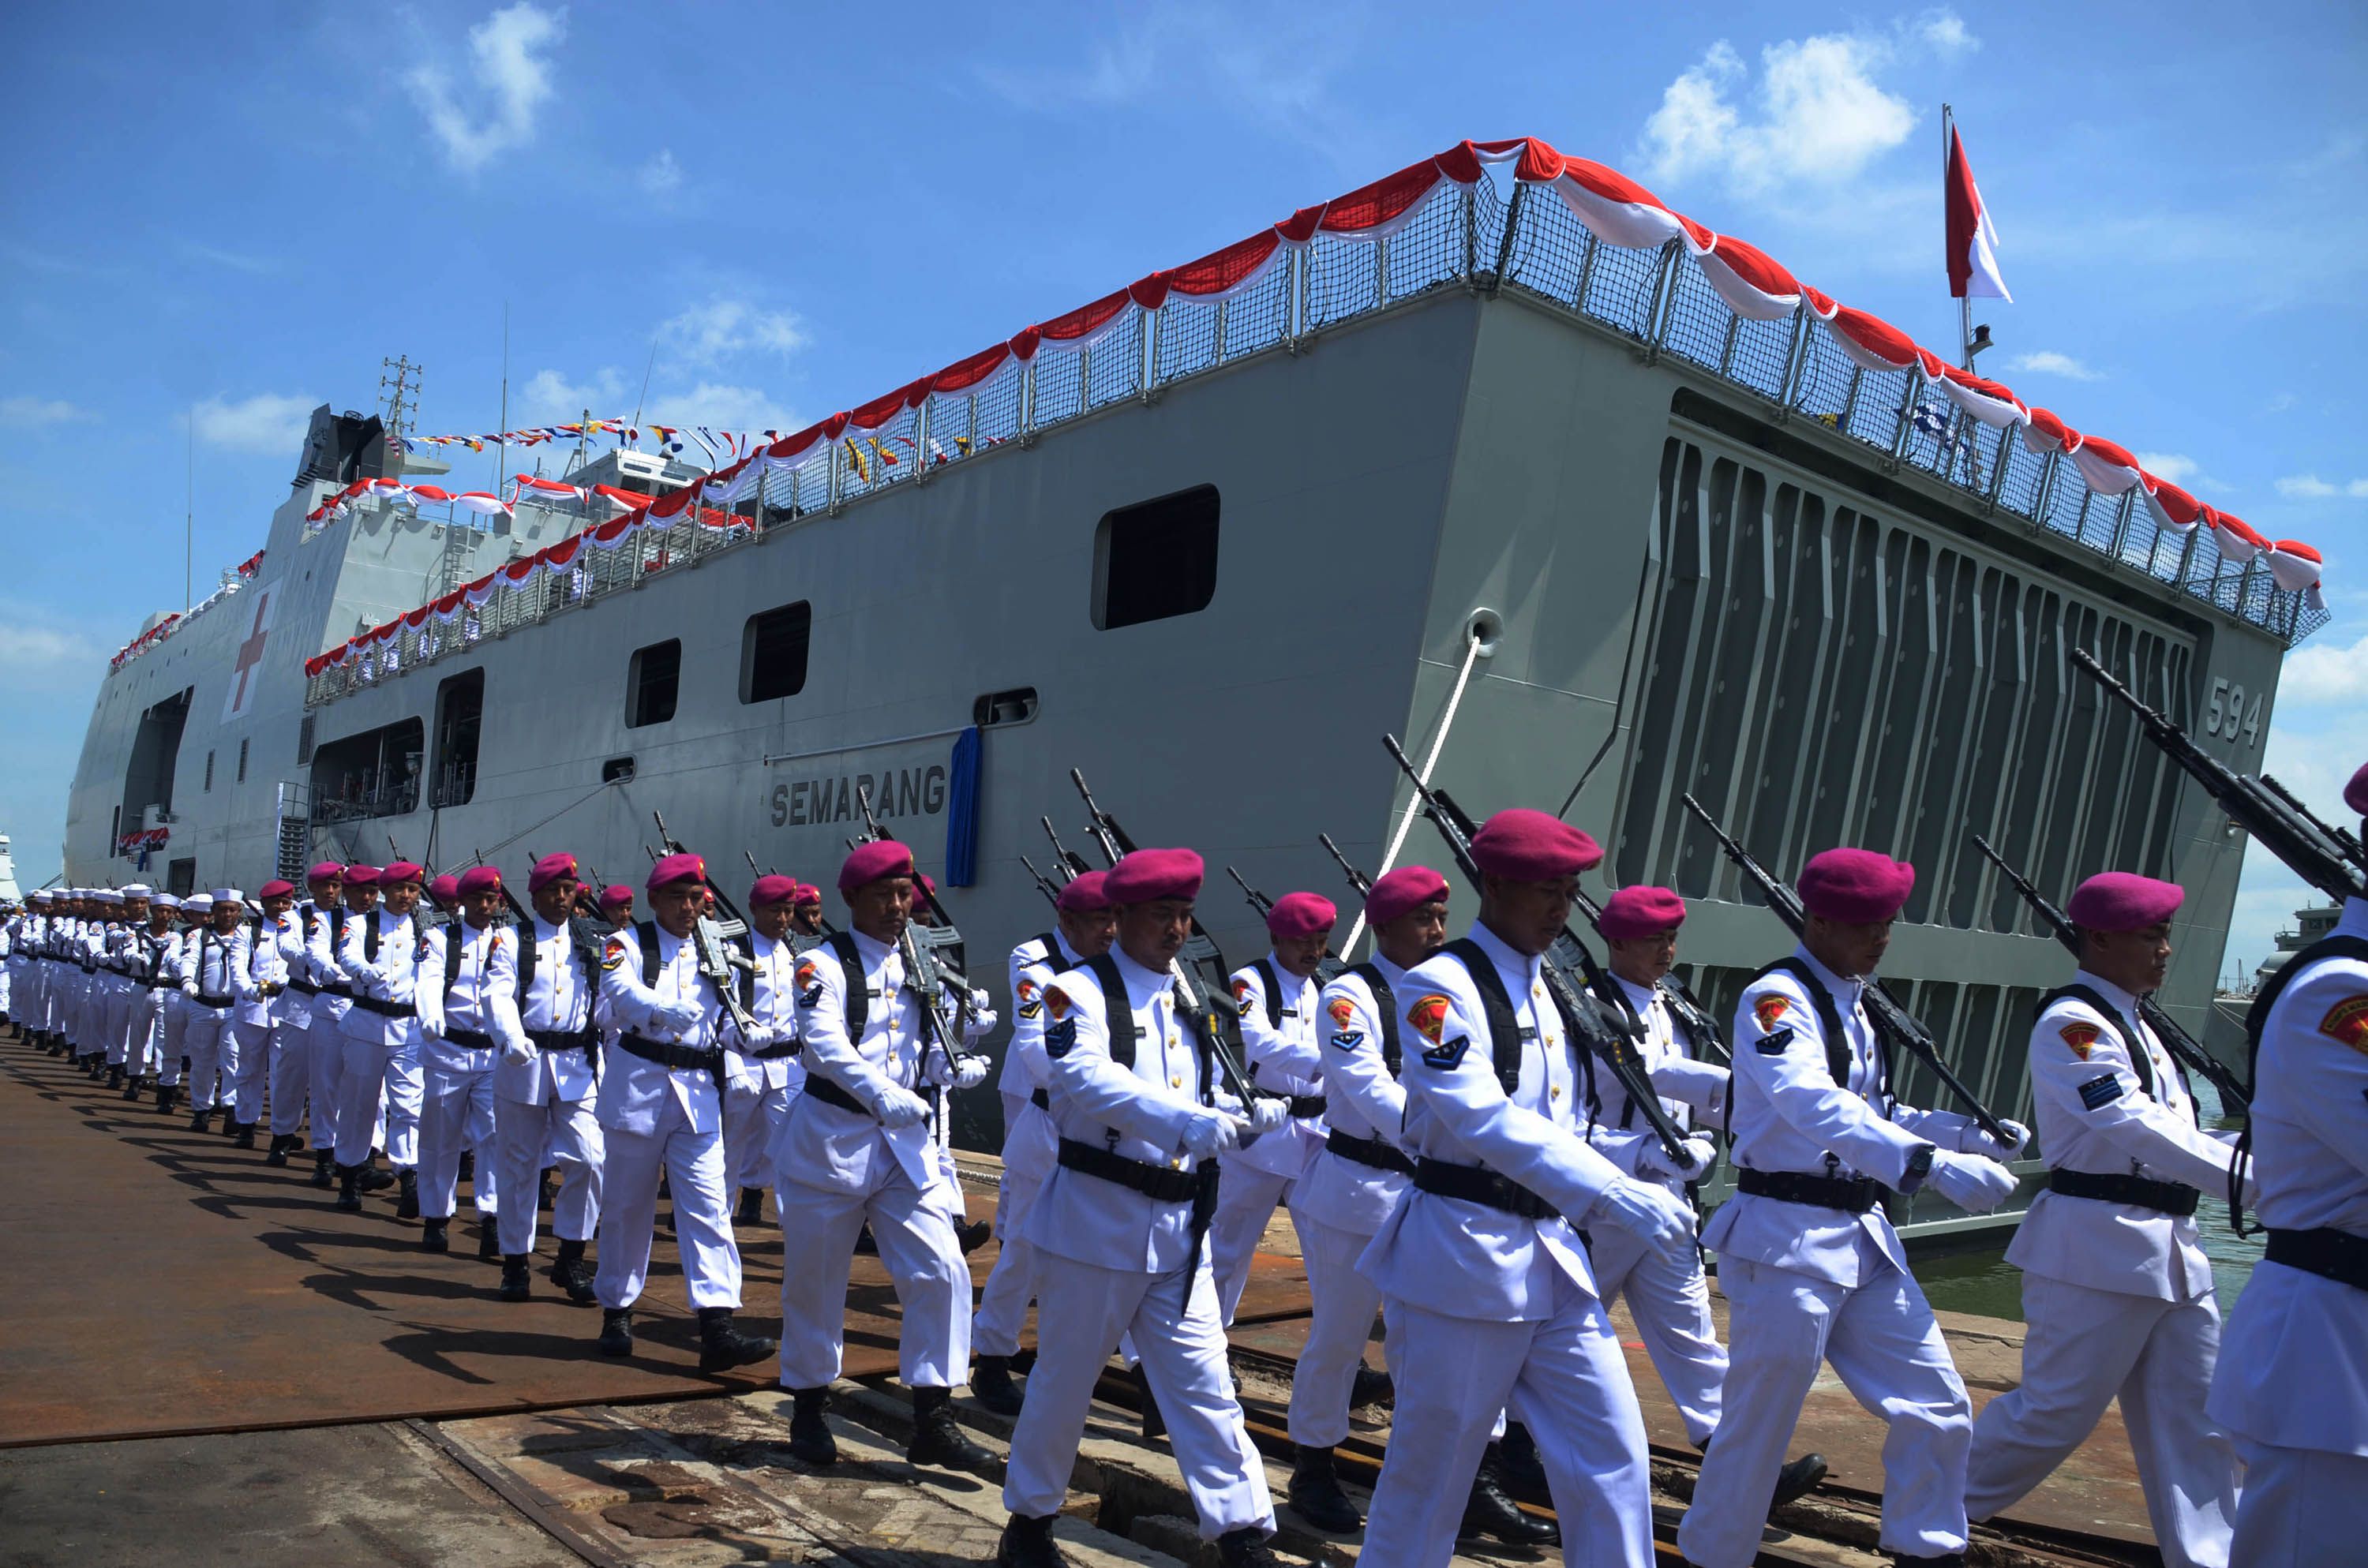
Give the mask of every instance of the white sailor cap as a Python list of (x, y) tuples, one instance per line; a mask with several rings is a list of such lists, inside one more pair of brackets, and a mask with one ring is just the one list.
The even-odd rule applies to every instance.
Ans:
[(217, 888), (212, 890), (210, 896), (212, 903), (237, 903), (242, 901), (243, 895), (240, 891), (234, 888)]
[(169, 909), (180, 907), (182, 901), (169, 892), (160, 892), (153, 895), (151, 901), (153, 905), (159, 908)]
[(211, 894), (196, 892), (184, 901), (182, 906), (185, 910), (201, 912), (210, 909), (214, 901)]
[(103, 890), (95, 894), (98, 902), (119, 905), (124, 903), (124, 896), (121, 892), (111, 890)]
[(146, 884), (135, 884), (124, 885), (120, 891), (122, 896), (127, 899), (152, 897), (155, 890)]

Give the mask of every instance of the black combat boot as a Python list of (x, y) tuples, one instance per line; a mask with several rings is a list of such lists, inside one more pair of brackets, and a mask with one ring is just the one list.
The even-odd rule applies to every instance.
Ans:
[(1463, 1519), (1459, 1528), (1459, 1538), (1471, 1539), (1492, 1537), (1509, 1545), (1543, 1549), (1559, 1543), (1560, 1538), (1556, 1524), (1524, 1514), (1503, 1485), (1498, 1444), (1488, 1444), (1474, 1477)]
[(237, 1129), (233, 1147), (243, 1150), (253, 1150), (256, 1146), (256, 1124), (251, 1122), (240, 1122), (232, 1124)]
[(503, 1270), (498, 1294), (501, 1301), (512, 1302), (525, 1301), (530, 1299), (530, 1254), (503, 1256)]
[(334, 1183), (333, 1170), (335, 1163), (334, 1148), (324, 1148), (315, 1151), (314, 1167), (310, 1181), (313, 1187), (328, 1189)]
[(1522, 1423), (1508, 1420), (1502, 1441), (1493, 1446), (1499, 1482), (1507, 1492), (1520, 1499), (1541, 1505), (1550, 1504), (1550, 1489), (1532, 1436)]
[(547, 1212), (552, 1210), (554, 1199), (554, 1171), (547, 1168), (539, 1174), (538, 1184), (538, 1210)]
[(450, 1244), (447, 1220), (431, 1218), (423, 1221), (420, 1238), (420, 1245), (423, 1251), (438, 1254), (449, 1253)]
[(955, 1230), (961, 1252), (966, 1256), (975, 1252), (993, 1237), (993, 1225), (988, 1220), (957, 1223)]
[(1003, 1415), (1016, 1417), (1022, 1410), (1024, 1392), (1010, 1378), (1010, 1361), (1008, 1357), (979, 1355), (969, 1384), (972, 1395), (989, 1410)]
[(285, 1167), (289, 1162), (288, 1157), (290, 1146), (297, 1141), (290, 1135), (273, 1135), (265, 1163), (268, 1166)]
[(170, 1114), (176, 1110), (180, 1101), (180, 1091), (178, 1085), (158, 1085), (156, 1108), (160, 1113)]
[(1822, 1455), (1811, 1451), (1788, 1463), (1781, 1470), (1770, 1509), (1782, 1507), (1814, 1492), (1827, 1477), (1828, 1467)]
[(124, 1080), (124, 1070), (120, 1064), (110, 1064), (108, 1071), (107, 1087), (110, 1090), (120, 1089)]
[(1297, 1448), (1295, 1462), (1286, 1493), (1289, 1505), (1310, 1528), (1327, 1534), (1351, 1534), (1362, 1527), (1361, 1516), (1338, 1484), (1334, 1448), (1301, 1445)]
[(598, 1342), (600, 1352), (606, 1356), (620, 1358), (631, 1355), (633, 1344), (632, 1308), (603, 1309), (602, 1329)]
[(763, 1188), (749, 1188), (743, 1191), (734, 1221), (736, 1227), (755, 1227), (762, 1223)]
[(1009, 1516), (998, 1542), (995, 1568), (1067, 1568), (1067, 1562), (1052, 1538), (1052, 1528), (1059, 1515), (1033, 1517), (1015, 1514)]
[(474, 1150), (465, 1149), (460, 1153), (456, 1176), (456, 1184), (470, 1184), (473, 1182), (475, 1172)]
[(492, 1216), (481, 1217), (477, 1256), (480, 1260), (493, 1260), (503, 1257), (499, 1244), (497, 1224)]
[(593, 1282), (594, 1267), (585, 1255), (586, 1244), (584, 1240), (563, 1240), (559, 1241), (557, 1254), (550, 1276), (575, 1303), (586, 1304), (596, 1299)]
[(397, 1208), (397, 1219), (407, 1220), (418, 1218), (420, 1213), (418, 1197), (416, 1170), (412, 1168), (401, 1168), (396, 1174), (400, 1188)]
[(1000, 1473), (1000, 1464), (994, 1454), (971, 1439), (956, 1423), (949, 1388), (924, 1387), (913, 1389), (915, 1426), (913, 1437), (907, 1450), (908, 1463), (973, 1472)]
[(835, 1464), (838, 1457), (836, 1442), (825, 1419), (829, 1392), (827, 1386), (792, 1390), (793, 1404), (789, 1448), (792, 1457), (811, 1466), (824, 1467)]
[(1147, 1443), (1164, 1437), (1167, 1433), (1167, 1427), (1143, 1365), (1139, 1362), (1131, 1371), (1141, 1403), (1141, 1427), (1143, 1439)]
[(145, 1078), (139, 1076), (131, 1076), (127, 1082), (120, 1097), (127, 1102), (136, 1102), (142, 1097), (148, 1085)]
[(1351, 1409), (1393, 1405), (1395, 1397), (1394, 1383), (1388, 1372), (1376, 1370), (1360, 1362), (1355, 1373), (1349, 1403)]
[(697, 1310), (701, 1345), (700, 1365), (701, 1372), (713, 1372), (757, 1362), (776, 1355), (779, 1347), (776, 1339), (742, 1334), (734, 1327), (734, 1310), (727, 1307), (709, 1307)]
[(199, 1108), (193, 1114), (188, 1130), (194, 1132), (205, 1133), (211, 1131), (211, 1123), (213, 1113), (212, 1108)]
[(336, 1210), (342, 1212), (359, 1212), (362, 1207), (359, 1189), (359, 1167), (350, 1166), (338, 1166), (339, 1178), (338, 1196), (335, 1204)]
[(1218, 1559), (1222, 1568), (1281, 1568), (1268, 1543), (1267, 1532), (1252, 1525), (1230, 1531), (1217, 1539)]

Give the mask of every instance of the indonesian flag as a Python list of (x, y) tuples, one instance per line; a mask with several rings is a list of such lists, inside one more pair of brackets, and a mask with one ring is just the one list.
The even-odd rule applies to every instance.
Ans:
[(1997, 233), (1972, 175), (1960, 138), (1952, 126), (1945, 186), (1947, 266), (1952, 298), (1995, 298), (2013, 302), (1999, 271), (1995, 252)]

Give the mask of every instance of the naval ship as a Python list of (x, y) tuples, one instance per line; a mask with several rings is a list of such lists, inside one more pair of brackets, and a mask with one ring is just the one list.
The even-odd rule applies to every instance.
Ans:
[[(728, 884), (750, 858), (829, 887), (867, 793), (938, 881), (975, 956), (996, 955), (1050, 917), (1022, 856), (1049, 864), (1040, 815), (1081, 829), (1074, 767), (1139, 841), (1194, 845), (1212, 868), (1201, 915), (1236, 964), (1264, 949), (1264, 929), (1223, 868), (1271, 892), (1311, 887), (1356, 908), (1318, 834), (1372, 873), (1404, 825), (1410, 790), (1381, 744), (1392, 733), (1474, 814), (1517, 802), (1559, 811), (1610, 847), (1600, 882), (1670, 884), (1691, 902), (1680, 959), (1714, 1012), (1792, 939), (1678, 802), (1690, 790), (1781, 877), (1837, 842), (1883, 848), (1918, 869), (1885, 972), (1991, 1108), (2029, 1119), (2023, 1042), (2036, 996), (2066, 977), (2064, 955), (1968, 840), (1981, 832), (2058, 901), (2090, 870), (2130, 869), (2185, 884), (2168, 1007), (2203, 1036), (2244, 849), (2226, 820), (2067, 659), (2085, 649), (2236, 769), (2258, 772), (2284, 651), (2328, 619), (2295, 556), (2147, 475), (2122, 449), (1955, 368), (1600, 166), (1528, 142), (1468, 143), (1046, 322), (714, 472), (630, 448), (602, 452), (482, 517), (419, 482), (428, 465), (377, 417), (319, 411), (259, 554), (199, 611), (158, 620), (110, 669), (91, 718), (67, 808), (67, 881), (253, 886), (320, 858), (527, 867), (535, 854), (569, 848), (604, 880), (639, 884), (657, 809)], [(1396, 858), (1452, 867), (1419, 820)], [(1925, 1236), (1980, 1223), (1936, 1208), (1902, 1217)], [(1907, 1065), (1903, 1098), (1946, 1104), (1928, 1072)]]

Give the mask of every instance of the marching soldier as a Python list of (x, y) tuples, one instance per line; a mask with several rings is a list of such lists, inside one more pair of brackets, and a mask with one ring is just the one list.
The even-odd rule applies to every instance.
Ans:
[(529, 873), (530, 929), (519, 928), (517, 992), (524, 1040), (509, 1042), (495, 1073), (495, 1114), (502, 1189), (518, 1197), (498, 1210), (497, 1227), (504, 1263), (503, 1300), (528, 1300), (539, 1206), (523, 1196), (538, 1190), (547, 1153), (558, 1167), (559, 1183), (552, 1205), (552, 1229), (559, 1244), (550, 1278), (580, 1304), (595, 1300), (592, 1266), (585, 1255), (599, 1222), (605, 1143), (594, 1100), (598, 1087), (598, 1035), (593, 1014), (600, 983), (575, 937), (570, 919), (581, 888), (575, 856), (556, 852), (539, 860)]
[[(2236, 1438), (2247, 1469), (2228, 1559), (2237, 1564), (2275, 1563), (2320, 1568), (2358, 1562), (2368, 1535), (2368, 1366), (2360, 1350), (2368, 1341), (2368, 898), (2353, 896), (2328, 936), (2289, 960), (2256, 1000), (2247, 1024), (2253, 1046), (2251, 1141), (2260, 1221), (2267, 1232), (2267, 1251), (2234, 1307), (2206, 1413)], [(2350, 778), (2343, 798), (2368, 835), (2368, 765)]]
[(346, 1044), (340, 1087), (336, 1153), (340, 1180), (337, 1210), (359, 1210), (360, 1177), (372, 1160), (383, 1097), (387, 1151), (400, 1183), (397, 1218), (413, 1219), (419, 1214), (416, 1172), (416, 1098), (405, 1112), (402, 1102), (412, 1090), (405, 1067), (416, 1067), (417, 937), (413, 915), (421, 893), (420, 867), (400, 860), (382, 869), (351, 866), (345, 879), (349, 896), (356, 888), (377, 890), (378, 907), (345, 924), (336, 962), (351, 993), (351, 1006), (342, 1023)]
[(178, 974), (170, 966), (177, 937), (174, 922), (179, 901), (169, 893), (156, 892), (148, 899), (148, 926), (138, 934), (133, 960), (135, 982), (140, 988), (128, 1064), (129, 1077), (121, 1096), (127, 1101), (138, 1102), (154, 1084), (161, 1081), (160, 1041), (164, 1008), (167, 996), (178, 1001)]
[[(501, 1206), (495, 1138), (495, 1052), (512, 1049), (525, 1040), (517, 1003), (518, 934), (494, 923), (504, 901), (500, 872), (494, 867), (479, 864), (454, 880), (453, 901), (461, 915), (431, 926), (423, 937), (416, 993), (425, 1075), (420, 1139), (421, 1246), (431, 1253), (449, 1251), (449, 1221), (454, 1213), (463, 1150), (478, 1151), (472, 1201), (478, 1214), (480, 1258), (502, 1256), (495, 1218)], [(512, 1268), (505, 1263), (504, 1290), (510, 1288)], [(518, 1193), (532, 1194), (537, 1175)]]
[(605, 1157), (599, 1255), (594, 1287), (604, 1313), (598, 1348), (610, 1357), (631, 1355), (632, 1308), (645, 1284), (659, 1179), (669, 1182), (682, 1273), (700, 1328), (700, 1369), (711, 1372), (762, 1360), (777, 1349), (774, 1340), (741, 1334), (733, 1324), (741, 1296), (741, 1260), (732, 1229), (721, 1119), (723, 1002), (716, 977), (703, 970), (693, 930), (706, 902), (705, 864), (694, 854), (671, 854), (655, 863), (646, 884), (655, 918), (612, 933), (604, 945), (601, 989), (614, 1035), (602, 1071), (597, 1114), (604, 1133)]
[(268, 924), (267, 934), (274, 948), (282, 987), (273, 1005), (269, 1090), (271, 1139), (265, 1164), (285, 1167), (290, 1153), (305, 1148), (303, 1130), (309, 1104), (313, 1140), (318, 1142), (330, 1118), (312, 1097), (314, 1066), (312, 1037), (313, 999), (318, 991), (308, 949), (308, 922), (315, 917), (317, 891), (297, 899), (292, 883), (276, 882), (267, 887), (285, 887), (289, 895), (285, 906)]
[(198, 894), (180, 901), (173, 912), (176, 922), (161, 952), (158, 971), (160, 1006), (157, 1036), (157, 1072), (155, 1107), (159, 1113), (171, 1114), (179, 1105), (187, 1059), (186, 1036), (190, 1003), (184, 990), (205, 917)]
[[(337, 900), (330, 903), (308, 937), (308, 953), (320, 991), (313, 1006), (313, 1103), (329, 1105), (325, 1126), (316, 1139), (313, 1187), (332, 1186), (339, 1144), (344, 1142), (345, 1062), (347, 1044), (346, 1023), (353, 1009), (354, 982), (342, 968), (347, 932), (374, 919), (379, 901), (379, 868), (358, 863), (338, 869)], [(370, 1100), (370, 1128), (359, 1135), (373, 1151), (357, 1183), (359, 1191), (376, 1191), (393, 1184), (394, 1177), (376, 1166), (381, 1124), (380, 1096)], [(311, 879), (315, 889), (321, 886), (325, 864), (313, 868)]]
[(1827, 1361), (1860, 1401), (1889, 1420), (1880, 1547), (1902, 1563), (1959, 1562), (1965, 1545), (1964, 1476), (1972, 1421), (1965, 1389), (1880, 1199), (1884, 1188), (1911, 1193), (1930, 1182), (1944, 1198), (1973, 1213), (1994, 1209), (2014, 1191), (2015, 1179), (1999, 1161), (2014, 1157), (2025, 1134), (2009, 1123), (2010, 1145), (1995, 1144), (1969, 1116), (1899, 1106), (1890, 1090), (1892, 1065), (1861, 1006), (1862, 991), (1888, 946), (1892, 925), (1913, 886), (1914, 868), (1867, 850), (1837, 847), (1812, 858), (1796, 884), (1807, 922), (1796, 952), (1764, 970), (1744, 989), (1736, 1016), (1730, 1120), (1738, 1191), (1717, 1210), (1702, 1240), (1721, 1256), (1721, 1287), (1730, 1301), (1730, 1361), (1719, 1425), (1678, 1539), (1687, 1561), (1702, 1568), (1741, 1568), (1755, 1559), (1789, 1438), (1822, 1361)]
[(724, 1111), (724, 1146), (730, 1179), (742, 1194), (734, 1225), (754, 1227), (761, 1222), (763, 1199), (771, 1169), (770, 1147), (806, 1074), (799, 1062), (795, 987), (796, 954), (787, 940), (796, 884), (789, 876), (770, 875), (757, 878), (748, 894), (747, 917), (752, 928), (745, 945), (752, 967), (742, 974), (743, 1004), (752, 1017), (773, 1033), (772, 1043), (728, 1051)]
[(1312, 892), (1293, 892), (1275, 901), (1267, 916), (1271, 951), (1229, 977), (1251, 1077), (1261, 1088), (1287, 1097), (1291, 1121), (1281, 1129), (1224, 1156), (1217, 1211), (1211, 1224), (1209, 1245), (1223, 1321), (1229, 1326), (1247, 1278), (1251, 1258), (1278, 1204), (1287, 1202), (1324, 1140), (1321, 1046), (1317, 1038), (1315, 974), (1327, 949), (1338, 910), (1330, 901)]
[(1112, 949), (1060, 975), (1043, 994), (1045, 1050), (1059, 1133), (1057, 1165), (1030, 1210), (1022, 1230), (1035, 1249), (1040, 1354), (1012, 1441), (1003, 1500), (1010, 1514), (996, 1560), (1004, 1568), (1045, 1568), (1064, 1562), (1051, 1534), (1063, 1506), (1097, 1380), (1122, 1336), (1131, 1336), (1167, 1429), (1204, 1540), (1214, 1540), (1226, 1568), (1272, 1563), (1265, 1540), (1275, 1526), (1261, 1459), (1251, 1445), (1231, 1379), (1216, 1294), (1204, 1244), (1219, 1187), (1216, 1156), (1247, 1133), (1273, 1133), (1288, 1115), (1281, 1102), (1261, 1098), (1246, 1122), (1217, 1105), (1212, 1065), (1178, 1011), (1171, 967), (1188, 935), (1203, 873), (1201, 857), (1187, 849), (1135, 849), (1109, 872), (1102, 892), (1120, 911)]
[(251, 1150), (255, 1145), (255, 1129), (261, 1117), (276, 1045), (274, 1006), (285, 984), (286, 974), (279, 947), (279, 921), (292, 902), (293, 884), (275, 878), (259, 890), (263, 916), (246, 926), (246, 960), (233, 978), (238, 1001), (232, 1026), (238, 1039), (238, 1068), (235, 1078), (229, 1131), (235, 1132), (235, 1147)]
[(133, 978), (131, 953), (139, 928), (146, 919), (146, 901), (151, 890), (142, 885), (134, 884), (114, 891), (110, 905), (111, 915), (102, 960), (106, 1002), (104, 1031), (106, 1043), (107, 1087), (113, 1091), (121, 1088), (131, 1044), (131, 1019), (134, 992), (139, 989)]
[(791, 1450), (809, 1464), (835, 1463), (837, 1449), (824, 1418), (828, 1385), (840, 1372), (848, 1270), (858, 1233), (869, 1222), (901, 1306), (899, 1376), (914, 1395), (915, 1434), (907, 1453), (912, 1463), (971, 1470), (992, 1461), (956, 1425), (948, 1402), (970, 1366), (969, 1275), (956, 1234), (963, 1199), (930, 1134), (931, 1104), (921, 1092), (938, 1083), (968, 1089), (985, 1078), (985, 1058), (954, 1055), (900, 949), (915, 897), (913, 860), (905, 845), (884, 839), (860, 845), (845, 861), (837, 880), (851, 927), (800, 957), (794, 975), (808, 1076), (771, 1146), (785, 1256), (804, 1262), (783, 1271), (780, 1381), (794, 1398)]
[(209, 1132), (213, 1110), (224, 1108), (226, 1119), (234, 1114), (228, 1102), (236, 1078), (238, 1050), (233, 1016), (238, 1000), (236, 985), (248, 966), (248, 939), (243, 921), (243, 894), (234, 888), (215, 889), (205, 899), (207, 924), (195, 933), (183, 988), (188, 1017), (184, 1033), (185, 1052), (188, 1062), (189, 1097), (193, 1111), (190, 1131)]
[(2228, 1191), (2233, 1150), (2197, 1125), (2194, 1104), (2175, 1063), (2138, 1014), (2137, 999), (2163, 984), (2171, 953), (2170, 921), (2184, 897), (2179, 885), (2111, 871), (2089, 879), (2069, 898), (2066, 914), (2081, 933), (2082, 959), (2071, 983), (2044, 997), (2028, 1045), (2037, 1126), (2051, 1174), (2005, 1255), (2023, 1274), (2025, 1339), (2021, 1384), (1990, 1402), (1975, 1425), (1965, 1501), (1969, 1518), (1986, 1520), (2019, 1501), (2084, 1442), (2118, 1393), (2158, 1545), (2171, 1568), (2226, 1568), (2238, 1487), (2235, 1449), (2204, 1411), (2221, 1331), (2212, 1277), (2194, 1217), (2201, 1190)]
[(792, 929), (793, 937), (818, 940), (825, 935), (823, 921), (823, 897), (818, 885), (799, 882), (793, 904)]
[(1049, 1063), (1044, 1054), (1042, 994), (1056, 976), (1108, 951), (1116, 931), (1117, 915), (1104, 890), (1107, 873), (1094, 870), (1074, 877), (1057, 894), (1054, 929), (1015, 946), (1007, 962), (1015, 1025), (997, 1086), (1004, 1108), (1003, 1165), (994, 1225), (999, 1254), (981, 1294), (971, 1332), (977, 1362), (971, 1380), (972, 1394), (989, 1408), (1008, 1416), (1019, 1414), (1024, 1393), (1010, 1380), (1010, 1361), (1019, 1350), (1019, 1336), (1034, 1289), (1034, 1250), (1021, 1232), (1027, 1214), (1055, 1165), (1058, 1134), (1051, 1114)]
[(598, 907), (602, 918), (614, 927), (622, 928), (634, 923), (634, 892), (630, 887), (620, 884), (612, 884), (603, 888), (598, 900)]

